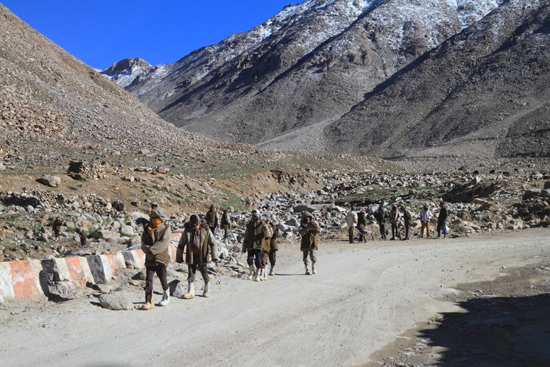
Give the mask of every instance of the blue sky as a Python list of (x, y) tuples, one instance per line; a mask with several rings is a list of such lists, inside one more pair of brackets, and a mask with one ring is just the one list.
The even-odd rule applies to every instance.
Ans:
[(290, 4), (293, 0), (237, 0), (231, 1), (211, 0), (207, 1), (175, 0), (96, 0), (92, 1), (72, 0), (0, 0), (0, 2), (22, 20), (76, 57), (94, 68), (107, 68), (115, 61), (130, 57), (140, 57), (153, 65), (164, 64), (175, 62), (195, 49), (217, 43), (233, 33), (247, 31), (278, 13), (286, 5)]

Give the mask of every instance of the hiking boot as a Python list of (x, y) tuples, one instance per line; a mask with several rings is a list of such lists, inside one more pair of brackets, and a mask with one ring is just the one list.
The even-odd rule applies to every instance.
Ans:
[(256, 269), (254, 273), (254, 281), (259, 282), (261, 281), (260, 277), (260, 273), (261, 269)]
[(252, 280), (253, 279), (255, 270), (254, 265), (250, 265), (249, 270), (248, 280)]
[(194, 282), (189, 282), (188, 285), (188, 292), (181, 297), (184, 299), (194, 299), (195, 297), (195, 287)]
[(312, 264), (312, 274), (316, 274), (317, 273), (316, 270), (315, 264)]
[(209, 283), (205, 283), (204, 289), (202, 297), (207, 298), (211, 297), (210, 296), (210, 291), (209, 293), (210, 286), (209, 288)]
[(170, 302), (170, 298), (169, 291), (168, 289), (164, 291), (162, 300), (160, 301), (159, 306), (165, 306)]
[(150, 310), (154, 309), (153, 295), (152, 294), (146, 294), (146, 303), (143, 305), (142, 305), (140, 309), (143, 310)]
[(308, 264), (305, 264), (305, 275), (310, 275), (310, 270), (309, 272)]
[(274, 270), (274, 266), (272, 264), (269, 275), (271, 276), (275, 276)]

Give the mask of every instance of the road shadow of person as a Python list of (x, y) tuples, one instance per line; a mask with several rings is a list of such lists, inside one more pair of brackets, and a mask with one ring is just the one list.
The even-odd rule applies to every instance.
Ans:
[(429, 341), (428, 345), (432, 347), (443, 347), (442, 357), (435, 365), (444, 367), (459, 366), (531, 366), (550, 366), (550, 294), (543, 294), (534, 296), (522, 297), (500, 297), (471, 299), (457, 304), (467, 312), (445, 313), (441, 314), (443, 317), (436, 327), (422, 330), (418, 336)]

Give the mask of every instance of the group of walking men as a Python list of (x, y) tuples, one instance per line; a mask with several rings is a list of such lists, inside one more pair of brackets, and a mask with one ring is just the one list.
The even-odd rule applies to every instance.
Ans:
[[(188, 264), (188, 290), (181, 298), (186, 299), (195, 299), (195, 282), (197, 268), (201, 274), (204, 281), (203, 297), (210, 297), (210, 279), (207, 270), (207, 265), (210, 260), (217, 263), (218, 259), (217, 243), (214, 235), (218, 224), (218, 217), (213, 205), (202, 220), (195, 214), (191, 215), (189, 221), (185, 223), (176, 254), (176, 262)], [(163, 287), (163, 298), (158, 305), (165, 306), (170, 302), (169, 287), (166, 278), (166, 268), (169, 262), (168, 249), (172, 233), (169, 225), (165, 223), (166, 215), (165, 210), (153, 204), (150, 214), (151, 219), (146, 226), (142, 235), (141, 247), (146, 256), (145, 260), (146, 272), (145, 303), (140, 309), (145, 310), (150, 310), (154, 308), (153, 295), (153, 278), (156, 273)], [(278, 249), (277, 238), (281, 237), (278, 224), (273, 223), (269, 216), (264, 216), (257, 210), (252, 210), (251, 218), (246, 225), (242, 248), (242, 252), (246, 253), (249, 270), (248, 279), (258, 281), (268, 280), (267, 266), (268, 260), (270, 267), (269, 276), (275, 276), (276, 254)], [(306, 275), (316, 274), (316, 251), (318, 247), (317, 237), (320, 232), (320, 227), (310, 213), (303, 212), (299, 232), (302, 237), (300, 249), (303, 253), (303, 259)], [(225, 230), (224, 240), (228, 237), (231, 223), (228, 208), (222, 216), (221, 229)], [(309, 260), (312, 264), (310, 273), (309, 266)]]
[[(411, 228), (413, 221), (413, 217), (410, 211), (403, 204), (398, 208), (396, 204), (393, 204), (389, 212), (384, 208), (383, 202), (372, 215), (379, 225), (381, 239), (386, 239), (389, 233), (388, 222), (390, 226), (392, 236), (390, 240), (395, 240), (396, 237), (402, 240), (410, 240), (411, 234)], [(365, 230), (368, 220), (365, 210), (360, 211), (358, 215), (353, 208), (346, 216), (346, 222), (348, 226), (348, 235), (350, 243), (354, 243), (354, 236), (357, 231), (360, 242), (366, 242)], [(423, 238), (425, 232), (428, 239), (430, 235), (430, 222), (433, 216), (428, 204), (425, 204), (420, 212), (418, 216), (420, 220), (421, 224), (420, 238)], [(442, 231), (445, 239), (447, 235), (447, 229), (446, 224), (448, 213), (444, 202), (441, 202), (439, 211), (437, 229), (438, 237), (440, 237)], [(403, 218), (404, 238), (401, 235), (401, 218)]]

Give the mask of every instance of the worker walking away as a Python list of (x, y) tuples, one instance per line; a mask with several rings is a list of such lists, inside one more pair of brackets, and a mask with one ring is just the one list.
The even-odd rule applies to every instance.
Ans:
[(447, 235), (446, 222), (448, 216), (448, 212), (443, 201), (440, 204), (440, 209), (438, 217), (438, 223), (437, 227), (438, 239), (441, 235), (441, 230), (443, 231), (444, 237), (442, 238), (446, 238)]
[(278, 250), (278, 245), (277, 240), (280, 236), (280, 231), (279, 226), (280, 225), (271, 223), (272, 225), (273, 230), (273, 234), (271, 238), (270, 246), (270, 250), (268, 256), (268, 257), (270, 264), (270, 271), (269, 275), (273, 276), (275, 275), (274, 270), (274, 268), (276, 264), (276, 254)]

